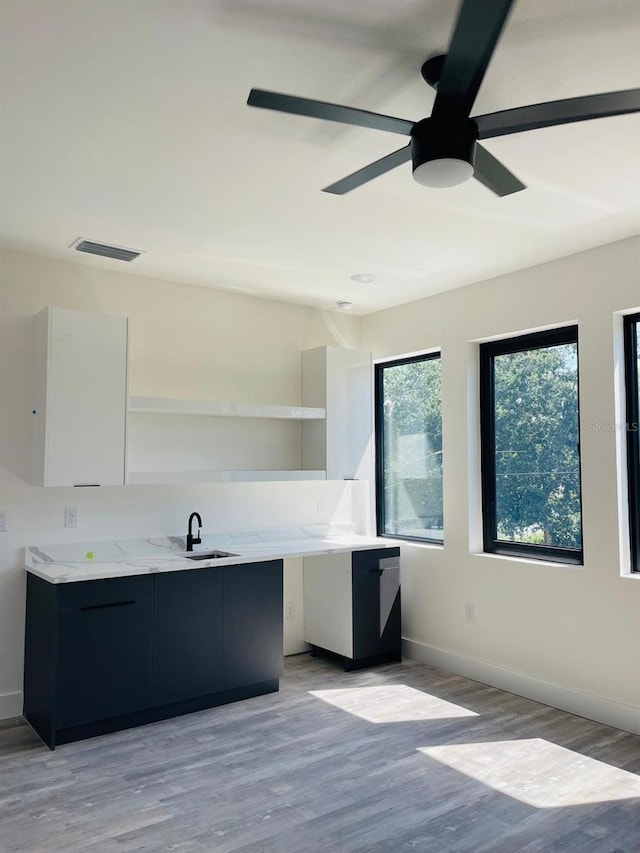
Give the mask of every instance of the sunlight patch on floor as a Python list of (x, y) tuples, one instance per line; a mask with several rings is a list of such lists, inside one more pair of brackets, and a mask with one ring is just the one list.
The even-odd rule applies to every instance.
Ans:
[(446, 745), (418, 748), (422, 753), (500, 792), (536, 808), (552, 808), (625, 799), (640, 798), (640, 776), (588, 757), (540, 738), (514, 740)]
[(383, 685), (377, 686), (310, 691), (311, 695), (367, 721), (375, 723), (403, 722), (474, 716), (478, 716), (475, 712), (406, 685)]

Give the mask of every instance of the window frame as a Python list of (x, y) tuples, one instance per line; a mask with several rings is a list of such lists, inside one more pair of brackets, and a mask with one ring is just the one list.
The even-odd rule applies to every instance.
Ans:
[(443, 539), (437, 539), (389, 533), (384, 531), (385, 520), (384, 505), (384, 449), (385, 445), (384, 428), (384, 416), (383, 407), (384, 403), (383, 384), (384, 369), (438, 359), (441, 361), (442, 355), (440, 350), (436, 351), (379, 362), (374, 365), (374, 399), (375, 459), (375, 491), (376, 513), (376, 531), (378, 536), (412, 542), (443, 547), (444, 543), (444, 506), (443, 510)]
[(640, 313), (624, 315), (624, 353), (626, 416), (625, 427), (627, 434), (627, 459), (629, 526), (631, 557), (630, 572), (640, 574), (640, 436), (638, 430), (640, 421), (639, 390), (639, 381), (637, 360), (638, 344), (638, 324), (640, 324)]
[[(481, 343), (479, 349), (480, 440), (483, 547), (485, 553), (583, 566), (584, 553), (583, 530), (582, 470), (581, 449), (579, 356), (578, 325), (574, 325)], [(565, 344), (575, 344), (578, 361), (577, 394), (578, 438), (578, 479), (580, 490), (580, 517), (581, 545), (579, 549), (515, 542), (509, 543), (496, 538), (497, 528), (495, 444), (495, 395), (493, 361), (494, 357), (517, 352), (523, 352)]]

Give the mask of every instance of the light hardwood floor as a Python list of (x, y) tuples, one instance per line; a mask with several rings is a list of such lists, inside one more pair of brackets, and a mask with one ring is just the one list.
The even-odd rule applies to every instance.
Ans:
[(173, 851), (184, 853), (531, 853), (638, 853), (640, 849), (640, 738), (411, 661), (345, 674), (335, 661), (301, 656), (287, 659), (280, 693), (62, 747), (50, 753), (23, 722), (0, 726), (0, 849), (3, 853)]

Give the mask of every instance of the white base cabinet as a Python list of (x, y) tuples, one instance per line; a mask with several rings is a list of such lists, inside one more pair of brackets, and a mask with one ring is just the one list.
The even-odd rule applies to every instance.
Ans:
[(345, 658), (353, 658), (353, 645), (352, 555), (350, 551), (336, 554), (316, 555), (304, 558), (303, 568), (304, 624), (304, 641), (310, 644), (333, 652)]
[(389, 547), (378, 549), (310, 556), (304, 558), (303, 579), (304, 619), (304, 641), (312, 645), (314, 652), (325, 651), (343, 657), (345, 670), (394, 661), (401, 660), (400, 548)]
[(126, 440), (128, 323), (127, 317), (98, 314), (70, 309), (48, 307), (35, 317), (36, 356), (36, 390), (33, 408), (33, 447), (31, 480), (35, 486), (86, 486), (123, 485), (125, 481), (125, 444)]

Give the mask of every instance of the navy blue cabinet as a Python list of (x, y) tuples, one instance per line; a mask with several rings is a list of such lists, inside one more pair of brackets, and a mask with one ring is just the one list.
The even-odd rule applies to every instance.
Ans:
[(209, 567), (146, 575), (56, 585), (28, 573), (24, 681), (24, 716), (49, 747), (278, 690), (283, 657), (282, 592), (282, 559), (248, 564)]
[(153, 663), (153, 705), (163, 705), (217, 692), (222, 688), (223, 566), (160, 574), (154, 578)]
[(152, 578), (147, 576), (75, 583), (60, 587), (58, 601), (56, 721), (59, 728), (74, 726), (147, 708), (151, 704), (152, 618)]
[(269, 561), (230, 567), (224, 572), (223, 687), (228, 690), (245, 685), (280, 678), (283, 666), (283, 625), (282, 618), (283, 586), (281, 561)]
[(401, 611), (399, 565), (399, 548), (354, 552), (352, 556), (353, 644), (353, 663), (371, 661), (401, 659)]

